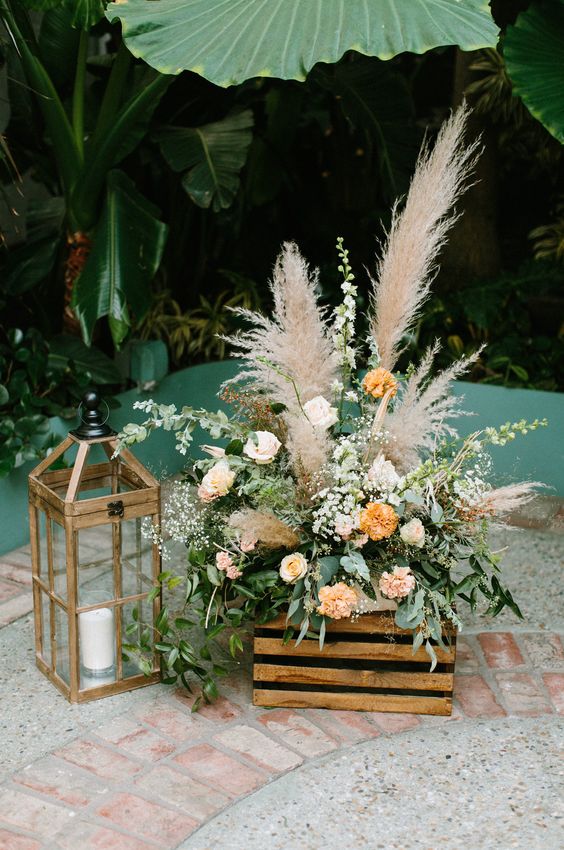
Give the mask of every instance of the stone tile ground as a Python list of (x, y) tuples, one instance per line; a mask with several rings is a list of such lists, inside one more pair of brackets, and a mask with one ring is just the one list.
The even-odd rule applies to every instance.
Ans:
[[(249, 661), (224, 685), (225, 697), (195, 715), (191, 713), (191, 699), (185, 692), (157, 686), (83, 706), (69, 706), (33, 668), (29, 552), (26, 548), (2, 557), (0, 568), (0, 622), (6, 651), (15, 665), (3, 682), (2, 738), (6, 775), (0, 790), (0, 850), (173, 850), (222, 811), (286, 773), (356, 749), (361, 742), (408, 736), (416, 731), (424, 735), (455, 723), (458, 730), (467, 729), (470, 736), (478, 724), (515, 723), (514, 718), (543, 718), (547, 724), (564, 712), (564, 651), (557, 593), (549, 567), (557, 572), (562, 552), (562, 509), (553, 502), (538, 526), (548, 531), (523, 531), (515, 563), (518, 576), (533, 576), (541, 594), (549, 591), (542, 581), (545, 569), (554, 590), (544, 606), (531, 604), (528, 621), (521, 623), (508, 617), (492, 622), (475, 620), (460, 640), (452, 718), (315, 710), (268, 710), (252, 707)], [(528, 552), (533, 563), (527, 573)], [(13, 746), (20, 737), (21, 749)]]

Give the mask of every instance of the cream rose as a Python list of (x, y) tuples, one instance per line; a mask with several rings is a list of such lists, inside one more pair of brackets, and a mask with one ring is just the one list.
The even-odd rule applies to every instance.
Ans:
[(227, 494), (233, 484), (235, 477), (235, 472), (231, 470), (227, 461), (223, 460), (215, 464), (204, 476), (198, 488), (198, 494), (202, 501), (209, 501)]
[(415, 546), (420, 548), (424, 546), (425, 540), (425, 530), (421, 520), (417, 518), (414, 518), (401, 527), (399, 533), (404, 543)]
[(209, 455), (215, 458), (221, 458), (225, 457), (225, 449), (218, 446), (202, 445), (200, 448)]
[(312, 399), (303, 405), (303, 409), (309, 421), (314, 427), (326, 430), (338, 422), (338, 415), (337, 408), (331, 406), (329, 402), (322, 396), (317, 396)]
[(257, 431), (253, 433), (256, 437), (256, 443), (251, 436), (247, 441), (243, 449), (244, 453), (258, 464), (267, 464), (271, 463), (281, 447), (281, 443), (275, 435), (267, 431)]
[(294, 584), (300, 579), (304, 577), (307, 571), (308, 563), (302, 554), (298, 553), (292, 553), (282, 559), (279, 572), (283, 581), (290, 584)]

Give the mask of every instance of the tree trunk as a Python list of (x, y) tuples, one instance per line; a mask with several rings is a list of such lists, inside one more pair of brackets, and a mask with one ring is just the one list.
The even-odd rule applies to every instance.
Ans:
[[(499, 272), (501, 265), (501, 255), (497, 223), (498, 161), (496, 139), (487, 116), (473, 113), (469, 118), (467, 139), (472, 140), (481, 134), (484, 148), (478, 162), (474, 178), (476, 182), (464, 195), (457, 209), (463, 214), (451, 231), (448, 243), (441, 257), (441, 271), (438, 283), (441, 288), (450, 290), (460, 288), (473, 279), (495, 277)], [(463, 100), (465, 90), (475, 75), (469, 68), (476, 57), (476, 53), (457, 50), (454, 77), (453, 106), (459, 105)]]

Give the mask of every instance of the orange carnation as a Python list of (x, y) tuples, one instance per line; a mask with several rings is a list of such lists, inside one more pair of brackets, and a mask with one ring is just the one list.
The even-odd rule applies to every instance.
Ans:
[(363, 379), (362, 384), (364, 391), (375, 398), (382, 398), (388, 391), (391, 398), (397, 394), (398, 384), (391, 372), (381, 367), (379, 367), (368, 372)]
[(371, 540), (377, 541), (391, 536), (397, 528), (399, 519), (396, 513), (390, 505), (379, 503), (368, 503), (365, 509), (361, 512), (360, 517), (359, 527), (362, 532), (368, 535)]

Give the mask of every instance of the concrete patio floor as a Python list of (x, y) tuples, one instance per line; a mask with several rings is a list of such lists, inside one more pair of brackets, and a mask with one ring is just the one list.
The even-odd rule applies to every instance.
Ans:
[(318, 710), (264, 710), (251, 706), (250, 657), (223, 685), (224, 698), (194, 716), (186, 693), (158, 685), (81, 706), (71, 706), (41, 675), (34, 664), (29, 555), (27, 548), (0, 557), (0, 680), (2, 710), (0, 716), (0, 850), (210, 850), (269, 849), (331, 850), (342, 846), (399, 850), (555, 850), (562, 845), (562, 767), (556, 758), (564, 724), (564, 651), (562, 643), (562, 576), (564, 511), (554, 499), (540, 503), (532, 528), (495, 531), (495, 546), (512, 545), (504, 566), (505, 578), (527, 617), (522, 623), (509, 612), (494, 620), (462, 615), (469, 625), (459, 640), (454, 712), (451, 718)]

